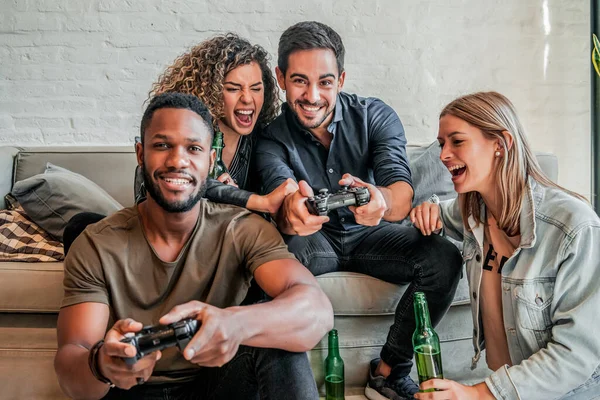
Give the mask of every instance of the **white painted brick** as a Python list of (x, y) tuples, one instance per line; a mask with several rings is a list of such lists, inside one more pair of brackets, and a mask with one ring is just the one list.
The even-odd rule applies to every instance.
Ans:
[(379, 6), (376, 1), (354, 0), (334, 0), (332, 8), (333, 15), (339, 15), (352, 17), (359, 16), (375, 16), (381, 11)]
[(84, 46), (93, 47), (98, 47), (104, 45), (108, 38), (110, 33), (108, 32), (101, 32), (71, 31), (67, 33), (63, 32), (45, 32), (41, 34), (37, 32), (33, 38), (33, 45), (41, 47), (52, 46), (64, 46), (69, 47), (73, 46), (78, 47)]
[(107, 64), (117, 64), (119, 61), (119, 52), (115, 49), (96, 49), (87, 47), (79, 47), (75, 48), (68, 48), (63, 50), (62, 59), (65, 63), (74, 64), (92, 64), (96, 65)]
[(254, 13), (262, 13), (267, 12), (272, 5), (271, 2), (261, 1), (246, 1), (242, 4), (237, 0), (207, 0), (206, 5), (210, 12), (241, 14), (251, 15)]
[(88, 15), (69, 14), (66, 18), (64, 24), (66, 30), (69, 31), (98, 32), (112, 32), (120, 30), (122, 20), (118, 15), (101, 13), (102, 14)]
[(30, 11), (24, 12), (15, 13), (12, 17), (12, 22), (9, 22), (15, 31), (60, 31), (64, 25), (64, 21), (67, 19), (65, 15), (57, 13), (33, 12)]
[(14, 120), (14, 124), (16, 129), (28, 128), (53, 129), (64, 129), (70, 127), (70, 122), (68, 118), (44, 117), (15, 117)]
[(93, 2), (88, 0), (29, 0), (29, 10), (34, 9), (41, 12), (88, 12), (92, 10)]
[(205, 14), (213, 12), (213, 11), (209, 5), (207, 0), (196, 0), (192, 1), (186, 0), (170, 0), (167, 2), (162, 2), (156, 5), (157, 12), (166, 13), (164, 12), (177, 14), (184, 15), (192, 13), (197, 14)]
[(7, 10), (5, 9), (10, 9), (16, 11), (29, 11), (30, 5), (31, 0), (3, 0), (3, 11)]
[(130, 32), (126, 34), (120, 33), (111, 33), (106, 39), (106, 45), (110, 47), (127, 49), (131, 48), (140, 47), (148, 48), (149, 47), (164, 47), (170, 45), (171, 43), (169, 39), (172, 35), (172, 33), (157, 32), (143, 32), (145, 33)]
[(158, 65), (162, 66), (172, 62), (177, 56), (184, 52), (184, 48), (180, 49), (172, 47), (162, 47), (156, 46), (153, 48), (144, 47), (136, 48), (130, 48), (124, 52), (130, 62), (143, 65)]
[(156, 9), (158, 1), (129, 0), (100, 0), (98, 4), (98, 10), (102, 12), (124, 13), (137, 12), (144, 12), (150, 9)]
[(42, 134), (46, 143), (54, 143), (58, 145), (73, 145), (77, 144), (76, 136), (75, 132), (63, 129), (47, 128), (42, 128), (41, 131)]
[(179, 30), (179, 18), (176, 14), (158, 13), (140, 12), (135, 14), (135, 18), (132, 18), (128, 15), (121, 15), (121, 23), (123, 31), (127, 32), (131, 31), (138, 32), (171, 32)]
[(15, 127), (14, 119), (9, 115), (4, 114), (0, 114), (0, 129), (14, 129)]
[[(2, 33), (2, 44), (5, 46), (10, 46), (11, 48), (18, 47), (29, 47), (33, 45), (33, 42), (38, 34), (34, 32), (29, 32), (25, 33)], [(0, 25), (0, 32), (2, 31), (2, 27)]]
[(17, 131), (13, 129), (0, 129), (0, 145), (7, 146), (31, 146), (42, 145), (46, 144), (44, 141), (44, 137), (39, 129), (25, 129)]
[(52, 102), (45, 99), (22, 99), (18, 102), (10, 100), (0, 100), (0, 109), (12, 115), (17, 116), (28, 115), (40, 113), (50, 113), (63, 112), (67, 115), (78, 112), (88, 112), (96, 108), (96, 100), (91, 98), (80, 98), (67, 100), (61, 99), (54, 99)]
[[(110, 66), (105, 68), (102, 75), (105, 76), (108, 81), (130, 81), (147, 80), (150, 82), (162, 72), (162, 68), (156, 65), (140, 64), (139, 63), (135, 64), (131, 63), (130, 65), (125, 67), (117, 66)], [(165, 64), (171, 61), (166, 61)], [(170, 60), (170, 58), (166, 59)]]
[(59, 62), (62, 49), (55, 47), (42, 48), (38, 47), (19, 47), (11, 49), (10, 58), (15, 64), (55, 64)]

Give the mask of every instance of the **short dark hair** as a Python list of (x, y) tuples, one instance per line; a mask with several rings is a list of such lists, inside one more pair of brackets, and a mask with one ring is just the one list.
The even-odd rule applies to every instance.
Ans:
[(169, 92), (158, 95), (151, 99), (144, 113), (141, 121), (140, 130), (141, 142), (144, 143), (145, 132), (150, 124), (155, 111), (166, 108), (185, 109), (192, 111), (199, 115), (205, 123), (212, 137), (214, 133), (212, 125), (212, 117), (206, 105), (197, 97), (192, 95), (174, 92)]
[(306, 21), (295, 24), (284, 31), (279, 41), (278, 50), (278, 67), (285, 76), (288, 67), (289, 55), (298, 50), (327, 49), (332, 50), (336, 58), (339, 75), (344, 71), (344, 63), (345, 49), (340, 36), (330, 27), (322, 23), (314, 21)]

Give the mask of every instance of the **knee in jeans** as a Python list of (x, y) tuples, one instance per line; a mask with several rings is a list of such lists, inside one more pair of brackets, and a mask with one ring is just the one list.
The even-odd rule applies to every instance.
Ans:
[(430, 237), (432, 241), (431, 245), (435, 252), (431, 259), (433, 263), (443, 263), (448, 270), (455, 274), (460, 274), (463, 263), (462, 255), (461, 254), (457, 247), (444, 237), (433, 235)]

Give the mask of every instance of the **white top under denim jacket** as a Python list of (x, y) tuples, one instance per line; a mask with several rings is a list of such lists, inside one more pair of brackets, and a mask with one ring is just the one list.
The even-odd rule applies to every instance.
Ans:
[[(600, 385), (600, 220), (589, 205), (557, 189), (545, 187), (530, 178), (524, 197), (520, 219), (521, 243), (502, 269), (502, 299), (503, 315), (512, 367), (503, 366), (484, 381), (497, 399), (558, 399), (581, 385)], [(473, 218), (469, 217), (470, 232), (464, 229), (457, 199), (440, 203), (444, 234), (464, 242), (463, 254), (470, 288), (470, 297), (474, 326), (474, 346), (473, 369), (478, 361), (485, 344), (482, 330), (479, 295), (483, 258), (484, 227), (481, 223), (476, 228)], [(485, 205), (481, 210), (481, 220), (485, 222)]]

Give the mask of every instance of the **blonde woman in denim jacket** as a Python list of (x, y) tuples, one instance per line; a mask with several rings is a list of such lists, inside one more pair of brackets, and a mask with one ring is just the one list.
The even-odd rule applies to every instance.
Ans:
[(578, 400), (600, 399), (600, 219), (580, 196), (556, 185), (544, 176), (524, 135), (522, 126), (510, 101), (497, 92), (469, 94), (452, 102), (441, 113), (438, 141), (441, 147), (441, 160), (450, 171), (458, 198), (438, 205), (427, 201), (410, 212), (412, 223), (426, 235), (439, 232), (464, 242), (463, 254), (471, 293), (470, 297), (474, 326), (474, 368), (484, 348), (489, 368), (495, 371), (482, 383), (466, 386), (447, 379), (433, 379), (422, 383), (421, 389), (435, 388), (439, 391), (415, 394), (419, 400), (429, 399)]

